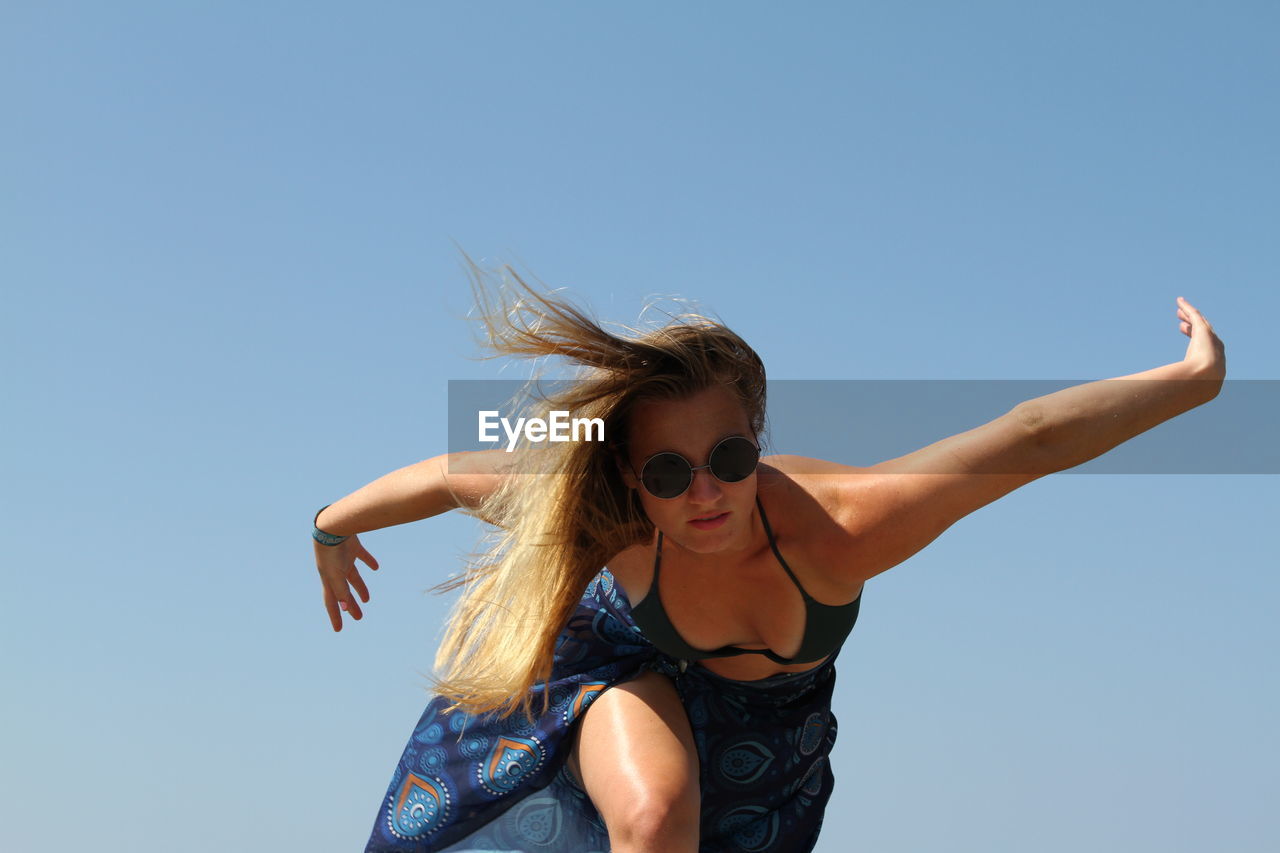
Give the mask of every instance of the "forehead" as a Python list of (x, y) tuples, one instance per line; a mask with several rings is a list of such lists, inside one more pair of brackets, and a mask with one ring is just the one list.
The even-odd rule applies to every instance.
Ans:
[(671, 450), (691, 458), (707, 454), (716, 441), (730, 434), (752, 435), (749, 418), (745, 409), (730, 391), (722, 387), (713, 387), (692, 395), (672, 400), (646, 401), (637, 404), (632, 412), (629, 426), (631, 455), (641, 458), (659, 452)]

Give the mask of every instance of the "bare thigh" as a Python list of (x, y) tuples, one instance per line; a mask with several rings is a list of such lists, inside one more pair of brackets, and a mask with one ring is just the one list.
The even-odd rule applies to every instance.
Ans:
[(651, 671), (605, 691), (588, 708), (580, 722), (569, 758), (570, 766), (604, 820), (614, 843), (623, 838), (680, 840), (682, 846), (690, 840), (696, 849), (700, 806), (698, 758), (687, 714), (669, 677)]

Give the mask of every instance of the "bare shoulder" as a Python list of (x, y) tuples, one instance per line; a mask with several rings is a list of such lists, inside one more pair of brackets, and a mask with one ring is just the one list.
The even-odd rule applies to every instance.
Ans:
[(830, 519), (842, 529), (851, 532), (856, 529), (856, 506), (848, 499), (850, 491), (871, 476), (871, 469), (846, 465), (816, 458), (794, 455), (762, 456), (760, 488), (765, 495), (771, 495), (796, 507)]
[(761, 458), (759, 493), (775, 533), (788, 541), (792, 551), (802, 550), (806, 564), (824, 567), (824, 572), (847, 584), (855, 584), (866, 579), (859, 568), (865, 564), (866, 541), (860, 534), (859, 516), (863, 508), (856, 496), (859, 485), (865, 483), (870, 469), (855, 467), (820, 459), (795, 455), (775, 455)]

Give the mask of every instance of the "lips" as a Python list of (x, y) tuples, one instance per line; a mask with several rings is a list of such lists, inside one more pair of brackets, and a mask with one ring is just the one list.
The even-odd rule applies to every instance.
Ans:
[(730, 512), (727, 511), (722, 513), (691, 519), (689, 523), (699, 529), (708, 529), (716, 527), (723, 523)]

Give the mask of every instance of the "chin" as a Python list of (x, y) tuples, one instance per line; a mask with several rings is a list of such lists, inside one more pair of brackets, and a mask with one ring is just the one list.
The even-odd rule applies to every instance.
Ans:
[(682, 540), (680, 543), (685, 550), (695, 553), (702, 554), (712, 554), (726, 549), (727, 543), (723, 541), (707, 542), (709, 541), (686, 541)]

